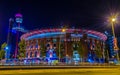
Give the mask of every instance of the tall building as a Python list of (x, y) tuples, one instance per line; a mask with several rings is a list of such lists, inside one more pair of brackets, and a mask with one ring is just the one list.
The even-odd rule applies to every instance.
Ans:
[(22, 14), (18, 13), (16, 14), (15, 15), (16, 20), (15, 18), (15, 20), (17, 24), (16, 29), (16, 43), (15, 56), (16, 59), (18, 52), (18, 44), (19, 36), (19, 32), (21, 29), (21, 27), (20, 26), (23, 20), (23, 18)]

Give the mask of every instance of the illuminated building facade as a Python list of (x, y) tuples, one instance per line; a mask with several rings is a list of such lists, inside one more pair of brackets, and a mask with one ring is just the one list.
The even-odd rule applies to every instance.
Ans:
[[(77, 51), (79, 55), (77, 55), (78, 56), (83, 59), (81, 60), (84, 61), (90, 61), (87, 59), (90, 59), (103, 58), (105, 57), (104, 53), (105, 49), (105, 42), (107, 38), (107, 36), (102, 33), (96, 31), (90, 30), (74, 29), (64, 29), (66, 30), (60, 29), (44, 29), (40, 30), (36, 30), (29, 32), (26, 33), (21, 36), (21, 40), (25, 40), (26, 46), (26, 59), (38, 58), (45, 57), (53, 57), (57, 58), (64, 62), (65, 61), (60, 59), (64, 59), (65, 57), (72, 58), (70, 59), (75, 58), (72, 56), (76, 56), (74, 53)], [(77, 59), (72, 59), (75, 60)], [(49, 55), (48, 53), (49, 51)], [(53, 50), (55, 51), (52, 51)]]

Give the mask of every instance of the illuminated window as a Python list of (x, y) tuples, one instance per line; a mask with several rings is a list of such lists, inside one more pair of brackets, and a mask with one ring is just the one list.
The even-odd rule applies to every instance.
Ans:
[(47, 42), (50, 42), (50, 39), (47, 39)]
[(52, 45), (55, 47), (56, 47), (56, 44)]
[(53, 38), (53, 42), (56, 42), (58, 40), (54, 39)]
[(47, 47), (50, 47), (50, 44), (47, 44)]
[(28, 53), (26, 53), (26, 57), (28, 57)]
[(37, 57), (37, 50), (35, 53), (35, 57)]
[(36, 45), (35, 48), (38, 48), (38, 45)]

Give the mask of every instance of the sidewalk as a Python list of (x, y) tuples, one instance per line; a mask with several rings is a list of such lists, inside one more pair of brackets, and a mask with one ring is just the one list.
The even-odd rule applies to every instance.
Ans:
[(101, 65), (97, 66), (88, 66), (90, 65), (86, 66), (82, 65), (84, 66), (39, 66), (35, 65), (37, 66), (0, 66), (0, 70), (14, 70), (27, 69), (90, 69), (88, 68), (97, 69), (109, 68), (107, 69), (116, 68), (120, 68), (120, 66), (99, 66)]

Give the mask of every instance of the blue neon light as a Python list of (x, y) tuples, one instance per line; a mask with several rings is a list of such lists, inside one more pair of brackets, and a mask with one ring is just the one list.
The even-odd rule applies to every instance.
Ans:
[[(51, 32), (53, 33), (49, 32), (47, 33), (37, 34), (29, 37), (25, 40), (30, 40), (36, 38), (43, 38), (47, 37), (48, 38), (52, 36), (53, 37), (62, 36), (60, 37), (64, 36), (65, 32)], [(96, 38), (97, 39), (102, 39), (100, 37), (92, 34), (88, 34), (88, 37)], [(82, 37), (84, 35), (80, 34), (76, 34), (78, 35), (74, 34), (71, 34), (71, 37)]]
[(89, 37), (92, 37), (97, 39), (101, 39), (101, 38), (97, 36), (92, 34), (88, 34)]
[(26, 40), (35, 39), (33, 38), (38, 38), (51, 37), (51, 36), (55, 37), (59, 35), (66, 34), (63, 32), (54, 32), (50, 33), (51, 32), (47, 33), (44, 33), (31, 36), (26, 39)]
[(6, 47), (4, 48), (7, 50), (10, 48)]

